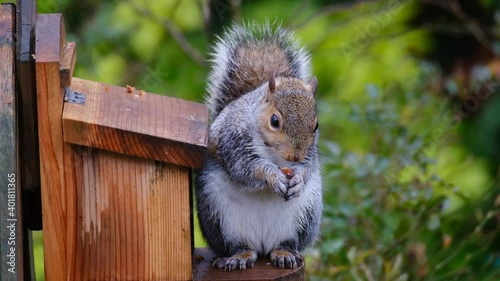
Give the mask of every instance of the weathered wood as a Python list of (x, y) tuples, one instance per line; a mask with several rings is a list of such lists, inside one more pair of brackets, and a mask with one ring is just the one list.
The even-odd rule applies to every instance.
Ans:
[(19, 180), (21, 191), (23, 246), (23, 257), (24, 281), (35, 280), (33, 249), (31, 230), (41, 230), (42, 226), (41, 199), (40, 186), (40, 172), (38, 146), (38, 136), (36, 112), (36, 105), (35, 68), (33, 55), (34, 53), (34, 28), (36, 21), (36, 0), (18, 0), (16, 12), (16, 60), (17, 104), (19, 170)]
[(62, 53), (62, 56), (60, 65), (61, 85), (64, 86), (70, 86), (76, 62), (76, 47), (74, 42), (67, 42), (64, 46)]
[[(20, 151), (21, 163), (21, 168), (23, 183), (23, 189), (38, 193), (39, 196), (40, 182), (39, 165), (38, 142), (37, 120), (36, 113), (36, 83), (34, 57), (35, 50), (34, 49), (34, 29), (36, 21), (36, 1), (32, 0), (19, 0), (17, 7), (16, 27), (17, 29), (17, 65), (16, 75), (19, 97), (19, 123), (20, 145), (23, 149)], [(39, 225), (41, 225), (41, 211), (40, 209), (39, 220)], [(40, 207), (42, 204), (36, 204)], [(30, 221), (25, 222), (30, 224)]]
[[(65, 52), (64, 29), (61, 15), (39, 15), (37, 25), (36, 74), (44, 230), (44, 247), (46, 280), (190, 280), (192, 276), (191, 254), (192, 250), (190, 190), (190, 167), (200, 166), (206, 145), (208, 122), (208, 112), (203, 105), (128, 89), (71, 78), (74, 65), (74, 49)], [(68, 90), (85, 94), (86, 101), (82, 106), (64, 98), (61, 85), (68, 85), (61, 80), (64, 68), (68, 70), (71, 86)]]
[(32, 54), (34, 54), (34, 33), (36, 21), (36, 0), (17, 0), (17, 15), (16, 19), (17, 23), (17, 55), (19, 60), (23, 62), (32, 62), (33, 60)]
[(67, 273), (72, 265), (68, 263), (66, 246), (69, 240), (74, 238), (76, 219), (74, 212), (75, 179), (75, 169), (74, 164), (79, 157), (72, 150), (71, 145), (63, 142), (62, 129), (63, 92), (61, 87), (59, 67), (62, 51), (65, 41), (64, 25), (61, 14), (38, 15), (36, 29), (36, 78), (40, 160), (41, 178), (44, 239), (45, 272), (47, 281), (58, 280), (67, 280)]
[(37, 118), (36, 114), (36, 85), (34, 55), (34, 29), (36, 21), (36, 1), (32, 0), (19, 0), (17, 5), (16, 22), (17, 51), (16, 74), (18, 98), (18, 112), (20, 159), (20, 178), (22, 182), (23, 195), (22, 193), (24, 225), (31, 230), (41, 230), (42, 225), (40, 183), (40, 175)]
[(191, 256), (192, 250), (191, 246), (189, 180), (189, 168), (159, 162), (87, 147), (81, 147), (76, 150), (82, 155), (77, 174), (79, 185), (77, 189), (77, 217), (75, 268), (69, 280), (191, 280), (192, 276)]
[(198, 167), (202, 165), (204, 152), (206, 147), (208, 130), (208, 111), (204, 105), (179, 99), (142, 92), (137, 90), (114, 86), (73, 78), (71, 91), (82, 93), (86, 96), (85, 104), (66, 103), (64, 107), (63, 123), (64, 127), (64, 138), (66, 142), (109, 150), (120, 153), (152, 159), (189, 167)]
[(277, 268), (271, 265), (268, 259), (259, 257), (254, 268), (247, 269), (243, 271), (239, 270), (230, 272), (226, 272), (222, 269), (212, 267), (215, 257), (209, 249), (205, 248), (196, 248), (194, 252), (193, 263), (193, 281), (200, 281), (204, 280), (209, 281), (222, 280), (243, 281), (269, 280), (292, 281), (300, 281), (305, 280), (305, 269), (304, 265), (294, 269), (287, 269)]
[(14, 36), (15, 30), (15, 20), (14, 5), (8, 4), (6, 5), (0, 5), (0, 60), (2, 63), (0, 65), (0, 258), (1, 262), (0, 267), (0, 280), (23, 280), (22, 228), (21, 204), (20, 200), (21, 194), (19, 182), (18, 160), (16, 107), (15, 80), (14, 76), (15, 70), (15, 44)]

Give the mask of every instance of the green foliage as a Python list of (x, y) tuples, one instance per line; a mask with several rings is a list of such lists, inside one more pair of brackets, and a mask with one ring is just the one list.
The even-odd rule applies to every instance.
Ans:
[(35, 231), (37, 232), (33, 232), (33, 247), (35, 275), (37, 280), (44, 280), (44, 267), (43, 246), (43, 238), (42, 231)]
[[(413, 90), (398, 89), (398, 85), (392, 85), (390, 90), (382, 90), (373, 85), (368, 85), (365, 92), (368, 102), (359, 103), (351, 102), (332, 107), (328, 104), (323, 105), (323, 112), (335, 112), (339, 108), (346, 108), (347, 114), (333, 114), (328, 128), (345, 128), (363, 136), (366, 140), (354, 144), (333, 139), (324, 139), (323, 146), (325, 205), (322, 239), (317, 250), (312, 252), (312, 264), (309, 270), (313, 280), (331, 279), (340, 280), (498, 280), (500, 269), (493, 269), (493, 256), (489, 248), (498, 229), (483, 230), (483, 225), (494, 221), (493, 217), (500, 214), (499, 208), (489, 210), (475, 218), (469, 212), (479, 212), (477, 199), (467, 195), (469, 189), (482, 188), (476, 196), (481, 198), (485, 189), (491, 188), (493, 182), (484, 170), (485, 166), (475, 157), (461, 155), (460, 146), (453, 141), (458, 133), (456, 124), (444, 118), (446, 111), (438, 99), (425, 92), (426, 83), (436, 74), (423, 64), (420, 68), (421, 74), (415, 84), (402, 86)], [(451, 174), (461, 173), (477, 179), (469, 183), (457, 181), (442, 173), (441, 162), (446, 161)], [(459, 153), (452, 158), (469, 161), (465, 167), (442, 155), (438, 151), (443, 145), (456, 146), (447, 153)]]
[[(414, 11), (411, 4), (393, 9), (381, 7), (381, 12), (356, 18), (320, 18), (314, 28), (333, 25), (336, 34), (323, 34), (324, 40), (314, 48), (315, 66), (324, 90), (320, 105), (325, 199), (322, 238), (315, 250), (311, 251), (309, 276), (313, 280), (499, 280), (500, 270), (494, 247), (499, 235), (497, 216), (500, 211), (499, 206), (491, 202), (498, 192), (498, 162), (493, 162), (493, 174), (487, 159), (494, 159), (497, 152), (496, 138), (490, 138), (498, 128), (496, 114), (496, 98), (491, 98), (479, 116), (462, 119), (457, 123), (456, 102), (450, 106), (440, 96), (440, 90), (436, 86), (444, 74), (435, 66), (408, 55), (410, 51), (425, 52), (431, 47), (425, 31), (406, 27), (405, 20)], [(392, 15), (381, 32), (359, 34), (383, 13)], [(471, 155), (461, 141), (463, 136), (483, 158)], [(472, 84), (485, 81), (475, 77)], [(486, 80), (496, 79), (488, 72)], [(338, 52), (338, 46), (344, 46), (342, 54)], [(363, 37), (356, 44), (356, 36)], [(449, 78), (448, 83), (458, 83)]]

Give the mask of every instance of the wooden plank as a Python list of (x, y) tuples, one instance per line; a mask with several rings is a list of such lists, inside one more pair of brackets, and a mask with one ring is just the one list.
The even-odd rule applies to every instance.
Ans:
[(78, 150), (83, 159), (79, 164), (79, 186), (77, 190), (77, 215), (78, 219), (77, 226), (75, 264), (74, 280), (192, 280), (191, 249), (189, 168), (87, 147), (82, 147)]
[(0, 66), (0, 97), (0, 259), (2, 262), (0, 266), (0, 280), (24, 280), (23, 265), (23, 259), (22, 255), (23, 251), (21, 205), (20, 199), (21, 195), (19, 181), (17, 135), (17, 127), (15, 83), (14, 73), (15, 73), (15, 42), (14, 37), (15, 27), (15, 22), (14, 5), (9, 4), (5, 5), (0, 5), (0, 60), (2, 63)]
[(38, 135), (36, 105), (36, 85), (34, 55), (35, 51), (34, 48), (35, 38), (34, 34), (36, 19), (36, 1), (32, 0), (19, 0), (17, 5), (16, 22), (17, 51), (16, 76), (18, 91), (18, 115), (19, 133), (20, 159), (20, 178), (22, 182), (23, 195), (22, 193), (24, 225), (31, 230), (41, 230), (42, 226), (41, 207), (39, 154), (38, 141)]
[(259, 257), (254, 268), (243, 270), (245, 271), (238, 270), (230, 272), (226, 272), (222, 269), (211, 267), (215, 258), (212, 252), (206, 248), (196, 248), (194, 252), (193, 263), (193, 281), (212, 281), (216, 280), (247, 281), (254, 281), (259, 280), (263, 281), (267, 280), (294, 281), (301, 281), (305, 280), (305, 266), (303, 265), (294, 269), (287, 269), (277, 268), (271, 265), (268, 258)]
[(19, 180), (21, 188), (22, 221), (23, 233), (23, 257), (24, 281), (35, 280), (32, 234), (31, 230), (41, 230), (42, 226), (41, 200), (40, 185), (40, 172), (38, 146), (38, 136), (36, 112), (36, 106), (35, 67), (33, 55), (35, 51), (34, 46), (35, 39), (34, 32), (34, 28), (36, 21), (36, 0), (18, 0), (16, 12), (16, 58), (17, 106), (19, 161)]
[[(32, 0), (19, 0), (17, 7), (17, 36), (18, 40), (17, 44), (17, 66), (16, 75), (19, 97), (19, 125), (20, 145), (23, 149), (20, 151), (21, 163), (21, 174), (23, 181), (23, 189), (31, 192), (30, 196), (40, 196), (40, 182), (38, 144), (38, 137), (36, 107), (36, 83), (34, 57), (35, 49), (34, 51), (35, 38), (34, 33), (36, 21), (36, 1)], [(35, 206), (39, 208), (32, 211), (26, 223), (33, 229), (41, 229), (41, 201), (35, 202), (36, 198), (32, 201), (25, 205), (30, 209)]]
[(62, 56), (60, 65), (61, 85), (64, 86), (69, 86), (71, 85), (71, 81), (75, 67), (76, 61), (76, 47), (74, 42), (67, 42), (64, 46), (62, 53)]
[(36, 20), (36, 0), (17, 0), (17, 15), (16, 19), (17, 31), (17, 56), (19, 61), (26, 62), (33, 62), (34, 46), (34, 35)]
[(204, 105), (179, 99), (149, 93), (145, 93), (135, 90), (129, 91), (125, 88), (114, 86), (73, 78), (71, 91), (82, 93), (86, 96), (85, 104), (66, 103), (64, 107), (63, 123), (64, 127), (64, 140), (71, 143), (99, 148), (130, 155), (152, 159), (189, 167), (201, 167), (206, 146), (208, 131), (208, 111)]
[(76, 223), (74, 200), (76, 181), (74, 164), (79, 157), (73, 151), (71, 145), (63, 142), (62, 127), (63, 93), (60, 80), (59, 64), (65, 40), (64, 26), (61, 14), (47, 14), (37, 16), (36, 35), (37, 40), (36, 49), (36, 78), (40, 160), (41, 176), (44, 241), (45, 275), (47, 281), (58, 280), (66, 280), (70, 279), (67, 273), (72, 269), (72, 264), (67, 262), (72, 258), (66, 249), (67, 243), (71, 245), (74, 238), (74, 227)]

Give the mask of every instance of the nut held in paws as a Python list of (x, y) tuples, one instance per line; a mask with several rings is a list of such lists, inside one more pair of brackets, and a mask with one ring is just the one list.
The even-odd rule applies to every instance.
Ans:
[(292, 169), (285, 167), (280, 169), (282, 170), (281, 171), (286, 175), (288, 179), (291, 179), (294, 175), (294, 171)]

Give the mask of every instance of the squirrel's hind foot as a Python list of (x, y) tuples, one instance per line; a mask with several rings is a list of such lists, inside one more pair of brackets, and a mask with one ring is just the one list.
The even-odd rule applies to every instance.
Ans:
[(219, 258), (213, 262), (213, 267), (223, 268), (227, 271), (232, 271), (238, 269), (243, 270), (247, 268), (251, 268), (254, 267), (255, 262), (257, 259), (257, 252), (250, 250), (249, 250), (236, 254), (230, 257), (225, 257)]
[(284, 267), (291, 268), (296, 268), (299, 266), (303, 264), (303, 258), (300, 254), (284, 249), (274, 249), (271, 253), (270, 255), (272, 263), (275, 267), (286, 268)]

